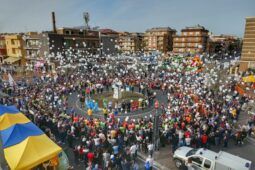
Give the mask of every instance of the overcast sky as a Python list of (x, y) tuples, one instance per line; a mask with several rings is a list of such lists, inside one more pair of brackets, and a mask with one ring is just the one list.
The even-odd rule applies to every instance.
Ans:
[(250, 16), (255, 16), (255, 0), (0, 0), (0, 32), (17, 32), (36, 31), (49, 30), (52, 28), (51, 21), (51, 10), (56, 12), (57, 27), (80, 26), (84, 24), (82, 14), (85, 10), (90, 13), (90, 26), (100, 26), (100, 28), (111, 28), (118, 31), (143, 32), (148, 28), (159, 26), (168, 26), (179, 31), (186, 26), (192, 26), (198, 24), (205, 26), (210, 31), (216, 34), (231, 34), (243, 37), (245, 22), (245, 17)]

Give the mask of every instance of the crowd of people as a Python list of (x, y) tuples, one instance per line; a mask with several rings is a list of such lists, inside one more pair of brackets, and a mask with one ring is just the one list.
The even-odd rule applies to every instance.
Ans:
[[(168, 152), (174, 152), (179, 146), (188, 146), (196, 148), (217, 146), (228, 147), (229, 140), (234, 139), (237, 145), (242, 145), (246, 136), (251, 134), (255, 118), (251, 117), (248, 126), (238, 127), (237, 122), (243, 105), (251, 99), (246, 96), (242, 96), (234, 89), (239, 80), (228, 76), (221, 79), (217, 75), (220, 69), (216, 67), (207, 69), (205, 64), (183, 57), (182, 60), (169, 60), (167, 68), (156, 65), (148, 67), (137, 63), (135, 67), (129, 68), (124, 64), (102, 61), (85, 70), (78, 68), (64, 72), (60, 71), (53, 75), (46, 74), (26, 81), (24, 88), (15, 86), (11, 87), (4, 81), (2, 91), (10, 96), (0, 98), (0, 104), (9, 105), (15, 105), (53, 140), (72, 151), (75, 166), (84, 166), (89, 169), (97, 170), (102, 169), (121, 169), (125, 170), (134, 169), (139, 169), (140, 163), (137, 158), (138, 152), (149, 155), (142, 168), (153, 169), (153, 156), (155, 148), (159, 149), (171, 143), (172, 149)], [(80, 97), (91, 98), (97, 93), (103, 93), (112, 90), (112, 84), (117, 77), (123, 83), (122, 88), (128, 87), (147, 96), (146, 102), (151, 109), (150, 114), (136, 117), (129, 116), (130, 109), (123, 107), (123, 113), (116, 114), (116, 108), (108, 105), (98, 112), (96, 117), (92, 111), (89, 115), (86, 107), (81, 114), (70, 101)], [(159, 137), (155, 143), (153, 137), (153, 127), (155, 112), (153, 105), (157, 98), (166, 97), (167, 101), (162, 101), (159, 111)], [(197, 67), (200, 71), (193, 70), (189, 72), (188, 67)], [(125, 118), (118, 116), (125, 113)], [(116, 65), (110, 69), (108, 65)]]

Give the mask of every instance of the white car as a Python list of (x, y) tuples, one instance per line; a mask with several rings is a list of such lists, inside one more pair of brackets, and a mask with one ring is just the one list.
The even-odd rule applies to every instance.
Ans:
[(223, 151), (221, 151), (218, 153), (215, 152), (207, 149), (202, 148), (198, 149), (194, 149), (189, 147), (179, 147), (175, 152), (173, 156), (174, 160), (175, 160), (175, 164), (177, 168), (181, 168), (187, 165), (188, 161), (189, 162), (191, 167), (195, 170), (251, 170), (252, 162), (248, 160), (242, 158), (228, 153)]

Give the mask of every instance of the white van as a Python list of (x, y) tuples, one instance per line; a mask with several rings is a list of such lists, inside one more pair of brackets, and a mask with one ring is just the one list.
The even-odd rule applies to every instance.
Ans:
[(248, 160), (242, 158), (228, 153), (223, 151), (221, 151), (218, 153), (212, 151), (207, 149), (202, 148), (198, 149), (194, 149), (189, 147), (184, 146), (177, 149), (174, 154), (173, 157), (175, 161), (175, 164), (177, 168), (181, 168), (185, 166), (189, 162), (194, 170), (251, 170), (251, 168), (252, 162)]

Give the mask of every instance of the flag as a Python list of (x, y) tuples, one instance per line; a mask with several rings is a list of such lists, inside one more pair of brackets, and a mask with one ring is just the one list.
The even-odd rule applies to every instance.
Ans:
[(255, 76), (253, 75), (249, 75), (251, 76), (242, 77), (242, 80), (245, 82), (255, 82)]
[(14, 86), (16, 84), (13, 78), (9, 72), (8, 77), (10, 86)]
[(239, 94), (243, 95), (245, 92), (242, 88), (237, 85), (235, 88), (235, 89)]
[(108, 104), (107, 100), (105, 99), (103, 99), (103, 107), (106, 108), (107, 108)]

